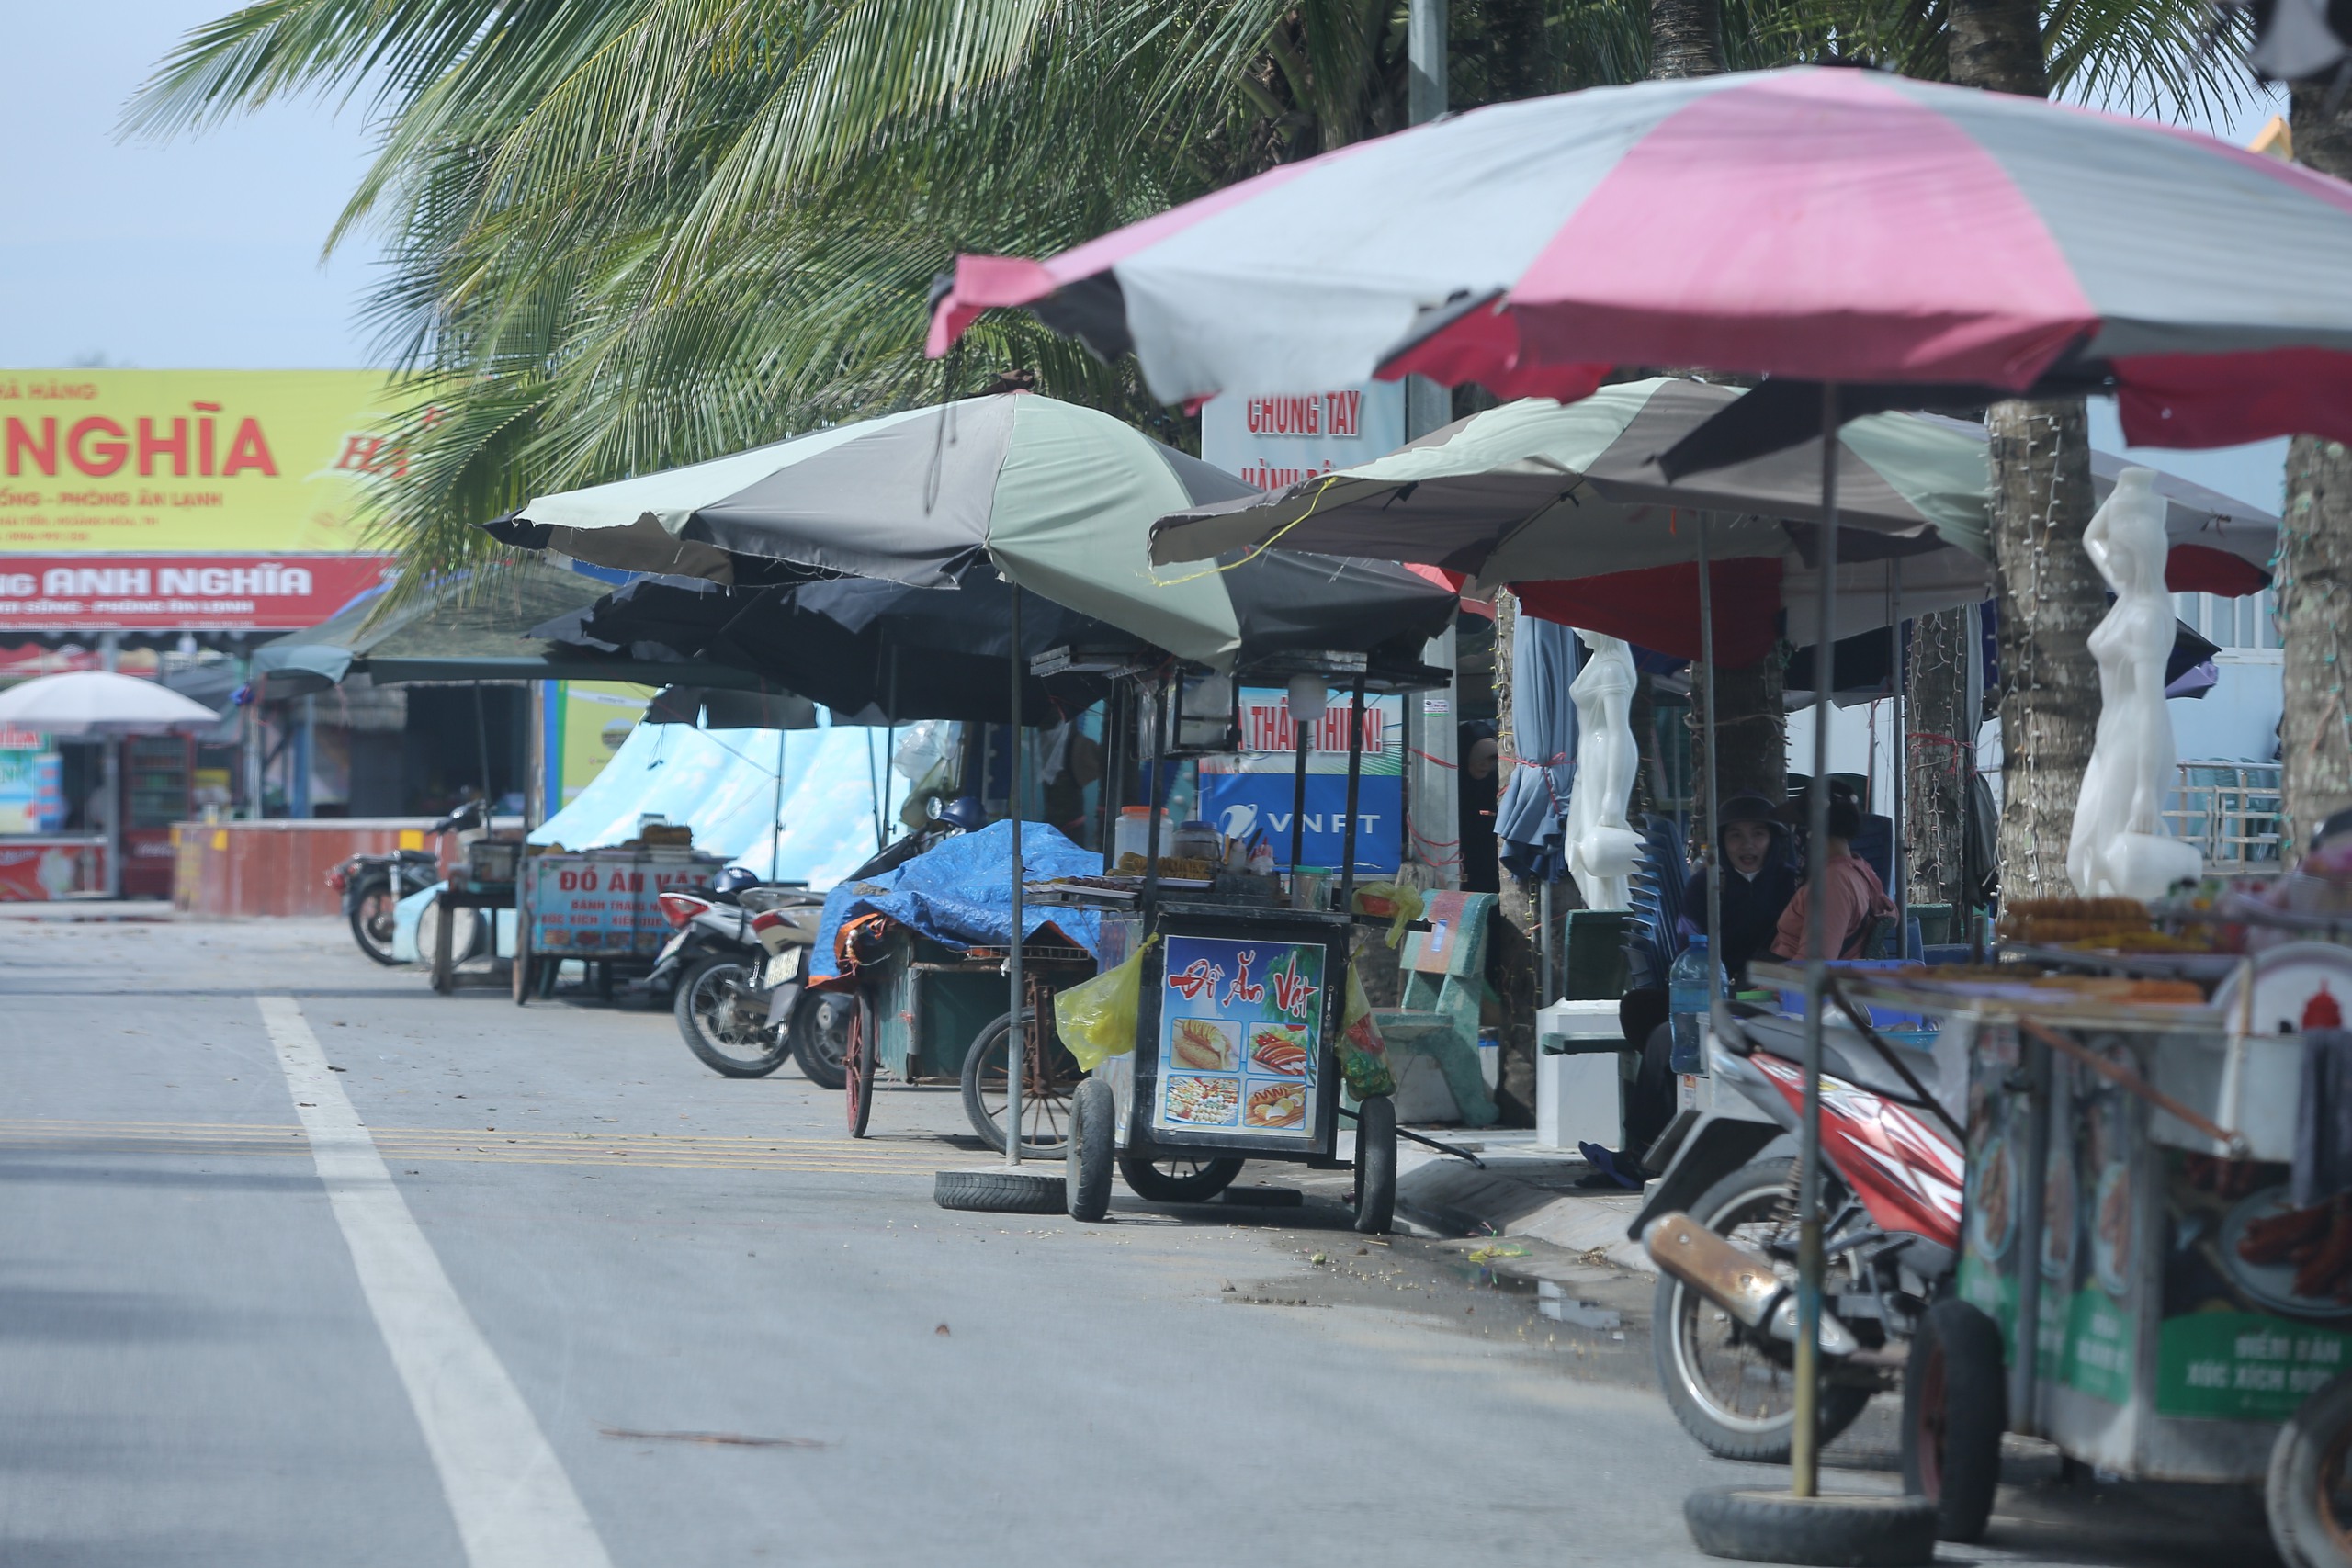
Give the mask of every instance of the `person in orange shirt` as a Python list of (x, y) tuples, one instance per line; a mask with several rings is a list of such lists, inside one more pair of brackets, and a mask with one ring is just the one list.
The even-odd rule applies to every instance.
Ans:
[[(1861, 811), (1850, 791), (1833, 784), (1827, 816), (1828, 830), (1823, 896), (1830, 954), (1837, 959), (1860, 958), (1865, 938), (1877, 922), (1892, 916), (1894, 908), (1873, 867), (1851, 851), (1851, 841), (1861, 829)], [(1800, 886), (1781, 915), (1770, 950), (1774, 956), (1792, 961), (1806, 954), (1810, 902), (1815, 890), (1810, 883)]]

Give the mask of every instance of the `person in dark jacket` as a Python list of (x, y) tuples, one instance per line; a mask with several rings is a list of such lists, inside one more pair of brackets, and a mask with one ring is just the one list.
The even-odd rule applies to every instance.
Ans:
[[(1723, 801), (1717, 840), (1719, 859), (1725, 872), (1722, 884), (1720, 959), (1735, 986), (1743, 983), (1749, 960), (1768, 955), (1778, 924), (1801, 884), (1788, 828), (1775, 818), (1773, 805), (1760, 795), (1740, 794)], [(1668, 995), (1664, 988), (1650, 987), (1627, 993), (1621, 1000), (1621, 1026), (1627, 1043), (1642, 1052), (1636, 1077), (1625, 1098), (1625, 1148), (1611, 1157), (1608, 1168), (1624, 1173), (1621, 1180), (1631, 1186), (1641, 1170), (1641, 1156), (1664, 1131), (1675, 1111)], [(1683, 933), (1686, 937), (1705, 931), (1707, 867), (1702, 865), (1688, 878), (1683, 907)]]
[[(1781, 916), (1795, 895), (1801, 877), (1788, 829), (1776, 818), (1773, 805), (1758, 794), (1740, 794), (1723, 802), (1718, 850), (1726, 873), (1722, 881), (1720, 959), (1736, 984), (1744, 979), (1747, 964), (1770, 948)], [(1708, 868), (1702, 865), (1690, 876), (1683, 902), (1685, 935), (1704, 932)]]

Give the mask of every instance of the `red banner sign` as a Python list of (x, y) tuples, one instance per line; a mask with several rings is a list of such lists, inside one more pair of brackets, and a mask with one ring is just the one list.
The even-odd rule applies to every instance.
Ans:
[(297, 629), (322, 621), (381, 580), (384, 558), (355, 555), (255, 556), (0, 556), (0, 631), (156, 628)]

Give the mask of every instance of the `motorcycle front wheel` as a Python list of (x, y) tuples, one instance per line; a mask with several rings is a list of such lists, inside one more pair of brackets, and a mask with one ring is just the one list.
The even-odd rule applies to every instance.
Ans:
[(679, 977), (673, 998), (673, 1014), (683, 1039), (696, 1057), (720, 1075), (739, 1078), (761, 1077), (774, 1072), (791, 1053), (789, 1039), (765, 1027), (763, 1001), (752, 990), (752, 966), (741, 959), (723, 955), (698, 960)]
[(347, 915), (354, 939), (362, 953), (381, 965), (393, 966), (401, 963), (392, 953), (397, 900), (388, 879), (378, 875), (359, 883)]
[[(1795, 1389), (1791, 1348), (1745, 1329), (1728, 1313), (1669, 1273), (1659, 1274), (1652, 1327), (1654, 1350), (1662, 1391), (1678, 1419), (1702, 1445), (1719, 1457), (1761, 1463), (1787, 1463), (1792, 1441)], [(1721, 1236), (1763, 1250), (1795, 1235), (1793, 1206), (1788, 1200), (1795, 1161), (1791, 1158), (1757, 1160), (1717, 1181), (1688, 1210), (1692, 1220)], [(1870, 1399), (1869, 1388), (1825, 1381), (1819, 1394), (1820, 1438), (1825, 1446), (1856, 1420)], [(1834, 1207), (1835, 1198), (1826, 1190), (1824, 1207)]]
[(851, 1019), (855, 1007), (854, 998), (835, 993), (804, 994), (796, 1006), (790, 1027), (792, 1055), (806, 1077), (820, 1088), (833, 1090), (843, 1089)]

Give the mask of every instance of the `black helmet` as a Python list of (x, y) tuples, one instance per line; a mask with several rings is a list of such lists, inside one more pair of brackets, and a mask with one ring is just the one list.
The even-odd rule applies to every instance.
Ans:
[(763, 880), (749, 869), (737, 865), (731, 865), (722, 870), (714, 880), (711, 890), (716, 894), (725, 896), (738, 895), (744, 889), (760, 886)]
[(958, 798), (944, 807), (939, 813), (938, 820), (964, 832), (975, 832), (986, 825), (985, 810), (978, 797), (967, 795)]

